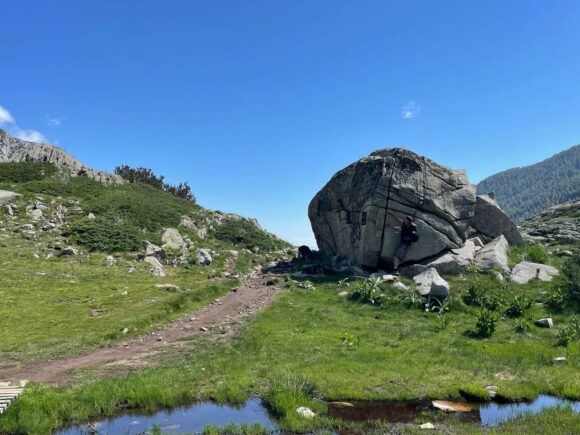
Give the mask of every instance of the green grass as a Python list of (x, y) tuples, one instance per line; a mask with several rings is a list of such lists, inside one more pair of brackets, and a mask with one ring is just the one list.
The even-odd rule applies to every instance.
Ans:
[[(555, 331), (536, 328), (525, 334), (514, 333), (515, 318), (502, 317), (492, 338), (486, 340), (471, 338), (465, 332), (474, 327), (476, 308), (462, 304), (461, 296), (469, 279), (494, 279), (476, 275), (464, 281), (457, 277), (454, 282), (455, 299), (446, 315), (449, 322), (444, 329), (439, 328), (437, 315), (401, 305), (381, 307), (355, 302), (337, 295), (342, 289), (332, 282), (315, 283), (316, 289), (308, 290), (295, 287), (281, 291), (274, 304), (262, 312), (228, 345), (217, 346), (207, 338), (195, 338), (190, 341), (190, 349), (183, 356), (164, 365), (120, 378), (99, 380), (90, 379), (73, 388), (57, 389), (37, 385), (25, 393), (0, 419), (0, 430), (47, 431), (67, 421), (80, 421), (112, 413), (119, 405), (150, 409), (188, 403), (197, 399), (240, 402), (250, 395), (260, 395), (279, 418), (283, 428), (294, 430), (310, 430), (333, 425), (324, 415), (325, 406), (317, 399), (336, 400), (404, 400), (422, 398), (459, 398), (461, 390), (475, 392), (489, 384), (498, 385), (500, 395), (510, 398), (530, 398), (542, 393), (578, 399), (580, 395), (580, 344), (576, 342), (564, 347), (558, 345)], [(308, 406), (323, 416), (310, 420), (301, 419), (295, 412), (297, 406)], [(550, 314), (544, 306), (534, 306), (527, 315), (533, 318)], [(534, 283), (527, 288), (532, 297), (541, 298), (540, 286)], [(553, 314), (557, 326), (571, 317), (569, 313)], [(568, 357), (568, 364), (554, 366), (552, 358), (563, 355)], [(495, 374), (505, 371), (516, 377), (510, 381), (497, 379)], [(354, 338), (351, 346), (342, 339), (345, 333)], [(561, 285), (557, 280), (543, 286)]]
[[(136, 273), (127, 273), (130, 258), (120, 257), (117, 267), (105, 268), (105, 256), (98, 254), (69, 258), (33, 259), (33, 248), (27, 241), (18, 239), (3, 239), (0, 254), (0, 267), (3, 271), (0, 289), (0, 356), (20, 360), (57, 358), (76, 353), (121, 339), (123, 328), (129, 328), (128, 337), (142, 333), (187, 311), (204, 305), (225, 292), (233, 284), (209, 282), (205, 273), (198, 269), (179, 269), (167, 268), (168, 276), (164, 278), (150, 276), (147, 265), (139, 264)], [(172, 283), (190, 291), (173, 292), (154, 287), (159, 283)]]

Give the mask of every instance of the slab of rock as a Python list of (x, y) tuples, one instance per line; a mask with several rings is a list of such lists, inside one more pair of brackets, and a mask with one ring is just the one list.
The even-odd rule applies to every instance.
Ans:
[(554, 267), (548, 265), (537, 263), (528, 262), (524, 261), (516, 265), (511, 272), (511, 280), (519, 284), (525, 284), (536, 277), (542, 281), (551, 281), (553, 277), (559, 274), (559, 270)]
[(205, 265), (209, 265), (211, 264), (213, 260), (211, 255), (209, 251), (205, 249), (198, 249), (196, 252), (197, 262), (198, 264)]
[(163, 247), (172, 249), (177, 250), (184, 248), (187, 246), (186, 242), (177, 229), (173, 228), (167, 228), (162, 232), (161, 236), (161, 240), (164, 242)]
[(504, 235), (509, 244), (516, 245), (523, 245), (524, 241), (522, 236), (514, 222), (503, 212), (495, 200), (487, 195), (478, 195), (476, 201), (474, 217), (472, 221), (471, 226), (478, 231), (486, 236), (495, 238)]
[(8, 204), (21, 195), (19, 194), (11, 191), (1, 190), (0, 191), (0, 205), (4, 205)]
[(454, 249), (450, 251), (431, 259), (426, 260), (419, 263), (403, 267), (401, 272), (406, 276), (413, 276), (430, 268), (435, 268), (440, 274), (460, 274), (466, 272), (468, 267), (474, 263), (475, 259), (475, 244), (469, 239), (462, 248)]
[(424, 296), (447, 297), (450, 288), (448, 283), (444, 279), (440, 277), (436, 269), (432, 268), (414, 277), (413, 279), (417, 285), (420, 294)]
[(43, 217), (43, 213), (41, 209), (33, 209), (35, 210), (31, 210), (29, 213), (30, 216), (33, 221), (38, 221), (42, 219)]
[(336, 256), (344, 259), (351, 265), (388, 269), (392, 264), (394, 254), (400, 239), (400, 220), (406, 215), (414, 215), (420, 240), (410, 247), (405, 260), (410, 261), (422, 260), (450, 249), (461, 248), (464, 244), (475, 207), (475, 187), (468, 182), (465, 172), (461, 170), (454, 171), (405, 149), (395, 148), (379, 150), (338, 172), (314, 198), (309, 205), (309, 216), (321, 253), (330, 258)]
[(159, 259), (164, 259), (166, 256), (165, 250), (162, 248), (158, 246), (147, 241), (144, 242), (145, 246), (145, 257), (149, 257), (151, 256), (155, 257)]
[(59, 257), (68, 256), (74, 256), (78, 255), (78, 254), (77, 250), (73, 247), (71, 245), (60, 250), (58, 255)]
[(301, 416), (305, 418), (310, 419), (314, 418), (316, 415), (313, 411), (306, 407), (300, 407), (296, 409), (296, 412)]
[(475, 264), (483, 270), (488, 270), (496, 268), (507, 273), (511, 272), (508, 265), (508, 253), (509, 245), (507, 240), (504, 235), (501, 235), (479, 250), (475, 255)]

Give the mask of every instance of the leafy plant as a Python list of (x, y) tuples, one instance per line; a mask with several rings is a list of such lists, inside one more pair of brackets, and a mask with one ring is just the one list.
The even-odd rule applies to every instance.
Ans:
[(358, 338), (347, 332), (345, 332), (341, 334), (340, 339), (343, 345), (348, 346), (353, 346), (358, 343)]
[(563, 309), (566, 304), (567, 300), (567, 294), (562, 288), (558, 287), (556, 288), (552, 288), (549, 292), (545, 303), (554, 310), (559, 310)]
[(477, 315), (477, 321), (475, 327), (475, 333), (477, 337), (484, 338), (488, 338), (492, 336), (495, 331), (497, 325), (498, 319), (498, 315), (494, 312), (487, 309), (481, 309)]
[(575, 341), (580, 340), (580, 320), (577, 318), (572, 318), (569, 324), (564, 325), (557, 330), (556, 334), (559, 340), (559, 344), (566, 346)]
[(308, 290), (314, 290), (316, 289), (314, 285), (311, 281), (307, 280), (299, 282), (295, 283), (297, 287)]
[(506, 303), (505, 314), (510, 317), (521, 317), (525, 311), (529, 309), (532, 305), (532, 300), (528, 297), (524, 295), (518, 294), (514, 294)]
[(525, 333), (531, 331), (532, 327), (531, 323), (525, 319), (517, 319), (514, 324), (514, 328), (517, 333)]
[(447, 328), (448, 324), (449, 324), (448, 319), (448, 317), (444, 315), (444, 311), (440, 311), (437, 316), (437, 331), (441, 331)]
[(338, 286), (341, 288), (345, 287), (349, 287), (348, 277), (343, 279), (342, 279), (338, 281)]
[(497, 311), (501, 309), (503, 303), (502, 296), (496, 288), (488, 284), (487, 285), (480, 282), (474, 282), (467, 285), (467, 292), (463, 298), (464, 302), (468, 305), (484, 308), (491, 311)]
[(352, 297), (354, 299), (364, 303), (369, 303), (373, 305), (381, 305), (384, 295), (382, 286), (383, 282), (381, 278), (375, 277), (371, 277), (364, 279), (357, 282), (355, 291), (353, 292)]

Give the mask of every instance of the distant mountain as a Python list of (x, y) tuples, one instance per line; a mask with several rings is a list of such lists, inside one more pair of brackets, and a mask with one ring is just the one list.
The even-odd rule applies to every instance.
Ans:
[(477, 194), (486, 194), (493, 191), (496, 195), (496, 200), (505, 212), (513, 219), (518, 222), (535, 215), (546, 208), (572, 200), (580, 198), (580, 145), (576, 145), (541, 162), (529, 166), (510, 169), (491, 176), (481, 181), (477, 186)]

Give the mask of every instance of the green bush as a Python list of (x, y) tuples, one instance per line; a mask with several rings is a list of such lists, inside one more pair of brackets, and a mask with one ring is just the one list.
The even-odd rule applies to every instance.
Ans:
[(262, 230), (253, 222), (243, 219), (226, 219), (222, 224), (218, 225), (212, 230), (211, 235), (218, 240), (227, 241), (251, 250), (268, 251), (272, 251), (285, 248), (289, 246), (287, 243), (280, 240)]
[(485, 309), (481, 309), (477, 315), (477, 321), (475, 327), (475, 333), (477, 337), (484, 338), (488, 338), (492, 336), (495, 331), (498, 321), (498, 317), (496, 313), (492, 311)]
[(564, 262), (563, 271), (568, 281), (570, 293), (575, 299), (580, 300), (580, 256), (577, 255), (573, 257), (568, 259)]
[(135, 251), (140, 247), (143, 239), (143, 233), (131, 225), (120, 223), (115, 224), (111, 219), (98, 218), (94, 219), (83, 219), (73, 223), (64, 234), (77, 244), (84, 246), (91, 251), (111, 252), (128, 251)]
[(503, 298), (499, 290), (496, 288), (497, 284), (478, 282), (473, 282), (467, 284), (467, 291), (462, 300), (468, 305), (483, 308), (492, 311), (496, 311), (500, 310), (503, 304)]
[(519, 319), (515, 321), (515, 325), (514, 328), (517, 333), (525, 333), (531, 331), (532, 327), (531, 323), (528, 320), (524, 319)]
[(580, 320), (577, 318), (572, 318), (569, 324), (567, 324), (559, 328), (556, 332), (560, 344), (564, 346), (568, 346), (571, 342), (575, 341), (580, 340)]
[(558, 311), (562, 310), (565, 306), (567, 301), (567, 294), (564, 290), (559, 287), (555, 288), (552, 288), (549, 292), (546, 299), (545, 303), (552, 309)]
[(383, 290), (383, 282), (381, 278), (375, 277), (369, 277), (369, 278), (361, 280), (357, 282), (356, 287), (351, 297), (352, 299), (357, 300), (363, 303), (368, 303), (374, 305), (381, 305), (383, 300), (384, 295)]
[(19, 183), (41, 180), (56, 174), (56, 166), (50, 163), (30, 162), (7, 162), (5, 163), (0, 163), (0, 182)]
[(525, 311), (531, 308), (533, 301), (528, 297), (524, 295), (518, 294), (514, 294), (507, 300), (505, 304), (506, 308), (505, 310), (505, 314), (510, 317), (521, 317)]

